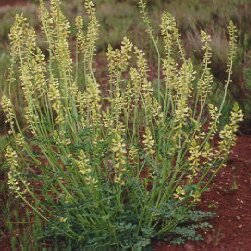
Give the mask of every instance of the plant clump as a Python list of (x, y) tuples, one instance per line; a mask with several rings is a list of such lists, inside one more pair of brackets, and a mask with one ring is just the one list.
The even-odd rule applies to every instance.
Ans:
[(10, 84), (19, 84), (23, 92), (19, 94), (25, 106), (23, 115), (25, 123), (21, 127), (10, 98), (12, 93), (6, 93), (2, 100), (2, 107), (6, 115), (6, 121), (10, 128), (9, 133), (16, 140), (6, 151), (6, 158), (9, 168), (9, 187), (14, 194), (25, 202), (40, 216), (44, 223), (44, 237), (63, 239), (79, 247), (101, 248), (110, 247), (128, 248), (148, 246), (153, 238), (166, 238), (179, 244), (186, 239), (194, 240), (202, 238), (196, 234), (196, 229), (210, 227), (203, 219), (209, 217), (210, 213), (195, 211), (195, 207), (219, 170), (223, 167), (235, 141), (239, 123), (243, 116), (238, 106), (234, 106), (228, 123), (220, 128), (219, 121), (230, 83), (236, 48), (236, 29), (231, 22), (228, 28), (230, 36), (228, 66), (228, 76), (221, 105), (217, 107), (210, 102), (213, 78), (210, 68), (211, 60), (210, 36), (202, 31), (201, 36), (204, 54), (201, 72), (195, 72), (192, 61), (185, 54), (175, 20), (169, 13), (165, 12), (162, 17), (161, 32), (165, 53), (161, 56), (158, 49), (159, 45), (146, 12), (146, 5), (144, 1), (140, 1), (141, 12), (158, 57), (158, 65), (157, 80), (149, 80), (149, 65), (143, 52), (126, 38), (122, 40), (121, 49), (113, 49), (110, 45), (107, 52), (109, 79), (109, 90), (103, 92), (95, 76), (94, 59), (99, 26), (95, 13), (95, 7), (91, 0), (85, 0), (86, 16), (76, 18), (76, 49), (73, 53), (70, 24), (60, 9), (60, 0), (52, 0), (49, 10), (40, 0), (40, 18), (47, 48), (47, 52), (42, 51), (37, 44), (36, 33), (23, 15), (18, 15), (10, 33), (11, 53)]

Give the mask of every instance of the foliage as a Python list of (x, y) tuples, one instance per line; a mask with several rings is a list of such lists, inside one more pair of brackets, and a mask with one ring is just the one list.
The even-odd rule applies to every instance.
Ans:
[[(203, 221), (204, 215), (192, 213), (201, 196), (219, 170), (224, 165), (230, 151), (235, 142), (238, 122), (242, 120), (242, 113), (238, 106), (234, 106), (227, 124), (222, 127), (218, 123), (225, 103), (233, 69), (233, 62), (236, 55), (236, 29), (231, 22), (228, 27), (229, 35), (229, 49), (227, 67), (227, 78), (221, 104), (218, 107), (209, 102), (212, 90), (213, 76), (210, 69), (212, 52), (210, 45), (211, 39), (205, 32), (201, 32), (203, 56), (201, 72), (196, 72), (191, 60), (186, 56), (175, 20), (168, 12), (163, 13), (161, 25), (161, 35), (163, 39), (164, 53), (159, 48), (159, 43), (148, 17), (144, 0), (139, 1), (142, 16), (157, 55), (157, 81), (150, 82), (148, 76), (149, 68), (143, 52), (131, 43), (128, 38), (123, 38), (120, 49), (108, 48), (107, 54), (109, 78), (109, 90), (102, 93), (93, 66), (93, 61), (99, 26), (92, 1), (85, 1), (86, 14), (84, 19), (80, 15), (76, 19), (76, 51), (72, 51), (70, 40), (70, 25), (60, 8), (60, 0), (52, 0), (49, 11), (40, 0), (40, 17), (48, 53), (44, 54), (37, 44), (36, 33), (23, 15), (18, 15), (10, 33), (11, 53), (11, 61), (9, 85), (19, 85), (22, 91), (19, 96), (24, 105), (23, 126), (21, 126), (11, 99), (11, 91), (2, 97), (2, 107), (5, 113), (7, 123), (15, 143), (6, 148), (6, 162), (9, 168), (8, 183), (10, 190), (44, 220), (46, 236), (73, 242), (80, 247), (101, 248), (109, 247), (132, 248), (140, 248), (148, 245), (153, 238), (162, 238), (167, 235), (180, 236), (179, 242), (185, 238), (196, 239), (195, 228), (208, 226)], [(73, 64), (72, 54), (76, 58)]]

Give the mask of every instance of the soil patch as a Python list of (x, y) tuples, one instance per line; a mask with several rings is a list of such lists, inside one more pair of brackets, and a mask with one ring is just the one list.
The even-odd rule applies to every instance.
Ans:
[(8, 6), (21, 5), (27, 4), (27, 0), (1, 0), (0, 5), (0, 7), (4, 6)]

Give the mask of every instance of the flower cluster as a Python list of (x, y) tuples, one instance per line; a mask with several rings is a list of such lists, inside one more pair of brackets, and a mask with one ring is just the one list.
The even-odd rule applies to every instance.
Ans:
[(86, 185), (96, 185), (97, 181), (93, 176), (92, 178), (92, 171), (90, 166), (90, 162), (83, 150), (82, 149), (79, 153), (78, 159), (75, 159), (74, 162), (76, 163), (77, 167), (78, 168), (81, 175), (83, 175), (84, 179), (86, 183)]
[(152, 136), (151, 130), (147, 127), (145, 131), (145, 134), (143, 136), (143, 140), (142, 142), (144, 146), (144, 149), (147, 155), (149, 156), (153, 156), (155, 153), (155, 142)]
[(120, 132), (115, 130), (113, 134), (111, 149), (114, 155), (114, 159), (115, 163), (114, 165), (115, 171), (115, 180), (114, 178), (115, 183), (124, 184), (123, 175), (126, 171), (126, 152), (127, 154), (126, 146), (120, 133)]
[(12, 104), (9, 98), (6, 97), (8, 96), (3, 95), (1, 105), (2, 103), (2, 108), (5, 114), (6, 118), (5, 123), (11, 124), (10, 125), (11, 130), (9, 132), (10, 134), (13, 133), (14, 125), (15, 114), (13, 109)]
[(24, 184), (27, 188), (28, 184), (23, 178), (19, 170), (18, 169), (19, 166), (18, 161), (18, 156), (16, 151), (10, 146), (8, 146), (5, 153), (5, 157), (9, 168), (8, 177), (8, 184), (9, 188), (17, 197), (22, 196), (26, 193), (26, 190), (22, 190), (20, 186), (19, 182), (21, 179), (22, 184)]
[(128, 38), (124, 37), (121, 44), (121, 48), (120, 50), (118, 49), (113, 50), (111, 46), (108, 47), (107, 57), (109, 64), (109, 74), (111, 83), (116, 83), (117, 78), (120, 77), (120, 74), (127, 70), (129, 63), (130, 57), (131, 59), (130, 53), (132, 50), (132, 45)]
[(219, 134), (221, 141), (220, 139), (219, 145), (220, 157), (224, 158), (225, 157), (229, 154), (231, 149), (234, 145), (236, 141), (236, 133), (238, 130), (238, 123), (242, 121), (243, 119), (243, 114), (241, 110), (239, 108), (236, 104), (231, 113), (230, 118), (230, 123), (226, 125), (225, 126), (220, 132)]

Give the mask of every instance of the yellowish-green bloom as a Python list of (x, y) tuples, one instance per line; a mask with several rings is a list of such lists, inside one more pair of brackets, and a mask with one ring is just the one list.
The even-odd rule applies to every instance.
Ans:
[(151, 130), (147, 127), (145, 131), (145, 134), (143, 136), (143, 140), (142, 142), (144, 146), (144, 149), (147, 155), (151, 156), (155, 154), (155, 142), (152, 136)]

